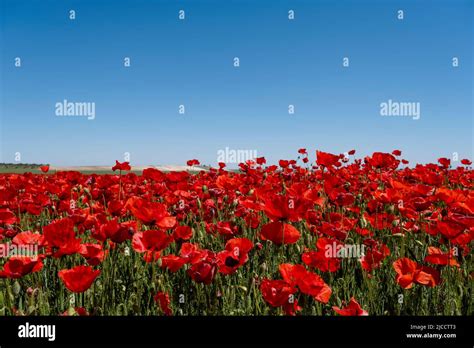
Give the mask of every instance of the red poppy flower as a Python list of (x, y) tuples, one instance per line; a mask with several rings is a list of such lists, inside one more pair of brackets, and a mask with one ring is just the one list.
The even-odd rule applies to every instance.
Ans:
[(336, 166), (336, 167), (340, 166), (340, 162), (339, 162), (341, 158), (339, 155), (335, 155), (333, 154), (320, 151), (316, 151), (316, 163), (320, 166), (327, 167), (331, 167)]
[(113, 215), (115, 216), (119, 216), (122, 215), (124, 206), (124, 202), (120, 200), (110, 200), (108, 203), (107, 208), (108, 212)]
[(273, 280), (263, 279), (261, 283), (260, 288), (264, 300), (268, 303), (273, 307), (283, 307), (283, 309), (287, 315), (294, 315), (296, 311), (302, 310), (298, 305), (298, 302), (294, 296), (297, 291), (296, 288), (290, 285), (283, 280)]
[(4, 264), (3, 269), (0, 273), (0, 278), (20, 278), (30, 273), (36, 272), (42, 269), (43, 265), (41, 258), (37, 257), (27, 257), (13, 256)]
[(41, 172), (46, 173), (48, 172), (50, 167), (48, 166), (50, 165), (44, 165), (39, 167), (41, 171)]
[(217, 269), (217, 265), (216, 261), (211, 258), (206, 258), (206, 259), (198, 261), (192, 264), (191, 268), (187, 270), (188, 275), (197, 283), (203, 283), (207, 285), (211, 284), (216, 274)]
[(115, 233), (113, 233), (108, 236), (113, 242), (117, 243), (121, 243), (125, 241), (131, 239), (137, 229), (137, 226), (136, 221), (126, 221), (126, 222), (119, 223), (120, 227)]
[(88, 264), (92, 266), (96, 266), (99, 264), (104, 260), (105, 254), (103, 250), (102, 245), (98, 244), (86, 243), (81, 245), (81, 248), (79, 252), (87, 261)]
[(297, 221), (301, 220), (302, 216), (306, 213), (310, 206), (310, 203), (298, 197), (294, 197), (282, 195), (278, 195), (270, 194), (264, 200), (263, 210), (267, 215), (270, 219), (274, 220)]
[(439, 265), (446, 265), (455, 266), (459, 267), (459, 263), (457, 261), (454, 255), (453, 250), (451, 250), (447, 253), (444, 253), (441, 249), (434, 247), (430, 246), (429, 248), (428, 246), (428, 254), (425, 258), (424, 261), (432, 264)]
[(172, 315), (172, 311), (170, 306), (171, 302), (168, 294), (167, 294), (163, 292), (158, 292), (154, 297), (154, 301), (158, 304), (165, 315), (170, 316)]
[(394, 156), (401, 156), (402, 152), (399, 150), (393, 150), (392, 153)]
[(133, 235), (132, 242), (132, 246), (134, 250), (140, 253), (146, 252), (148, 251), (152, 252), (156, 251), (160, 251), (164, 249), (173, 241), (172, 237), (167, 235), (165, 231), (159, 230), (147, 230), (143, 232), (138, 232)]
[(188, 166), (200, 165), (200, 162), (196, 159), (191, 159), (193, 160), (188, 160), (187, 163)]
[(412, 287), (414, 282), (415, 275), (417, 270), (417, 263), (407, 258), (403, 258), (393, 262), (393, 266), (397, 274), (396, 280), (402, 288), (408, 289)]
[(447, 238), (451, 240), (454, 239), (460, 235), (465, 229), (465, 227), (461, 224), (455, 221), (451, 220), (442, 221), (438, 220), (436, 226), (440, 233)]
[(127, 240), (131, 239), (136, 229), (136, 221), (130, 221), (119, 223), (116, 217), (115, 219), (108, 221), (100, 226), (98, 230), (94, 230), (92, 234), (94, 238), (100, 241), (104, 241), (109, 238), (111, 240), (116, 243), (121, 243)]
[(316, 244), (317, 248), (317, 251), (309, 251), (302, 254), (302, 261), (307, 265), (318, 269), (323, 272), (336, 272), (340, 267), (340, 260), (338, 257), (338, 253), (341, 248), (343, 248), (343, 243), (338, 240), (321, 237), (318, 240)]
[(249, 239), (245, 238), (235, 238), (231, 239), (226, 243), (225, 250), (217, 254), (217, 259), (219, 268), (219, 272), (225, 274), (231, 274), (235, 272), (238, 268), (248, 261), (248, 253), (253, 247), (253, 243)]
[(401, 258), (393, 263), (393, 266), (397, 274), (396, 280), (402, 288), (406, 289), (410, 289), (414, 283), (425, 285), (432, 287), (437, 285), (440, 281), (439, 272), (432, 268), (419, 265), (414, 261), (407, 258)]
[(237, 231), (237, 226), (231, 222), (227, 221), (220, 221), (215, 224), (210, 224), (209, 227), (211, 233), (215, 233), (216, 232), (223, 236), (230, 237), (235, 235)]
[(126, 208), (128, 208), (136, 218), (140, 220), (146, 224), (155, 224), (160, 227), (165, 229), (174, 227), (176, 223), (176, 218), (169, 215), (165, 205), (157, 202), (150, 202), (142, 198), (136, 197), (132, 197), (128, 199), (126, 204)]
[(433, 287), (439, 284), (440, 282), (440, 276), (439, 271), (431, 267), (423, 266), (422, 266), (418, 268), (418, 272), (415, 278), (417, 283), (421, 284), (426, 286)]
[(63, 282), (67, 289), (73, 292), (80, 293), (85, 291), (90, 288), (95, 279), (98, 277), (101, 272), (100, 270), (94, 270), (89, 266), (84, 266), (80, 265), (82, 266), (77, 266), (71, 269), (65, 269), (58, 272), (58, 276)]
[(342, 308), (336, 307), (338, 306), (333, 306), (332, 308), (334, 311), (342, 316), (367, 316), (368, 312), (362, 309), (358, 302), (353, 298), (351, 298), (351, 299), (346, 307)]
[(320, 250), (316, 251), (309, 251), (302, 254), (302, 260), (306, 265), (311, 267), (316, 268), (323, 272), (336, 272), (340, 267), (340, 259), (333, 257), (328, 257), (325, 250)]
[(376, 168), (395, 169), (398, 165), (400, 161), (397, 160), (393, 155), (386, 153), (378, 152), (372, 153), (372, 157), (367, 157), (366, 160), (370, 165)]
[(388, 256), (390, 255), (390, 250), (385, 244), (381, 243), (374, 243), (365, 253), (365, 255), (361, 258), (360, 262), (362, 267), (365, 271), (370, 272), (375, 269), (380, 267), (381, 262)]
[(131, 165), (130, 167), (129, 162), (125, 162), (121, 163), (116, 160), (116, 165), (112, 167), (112, 170), (115, 171), (117, 170), (122, 171), (130, 171), (131, 169)]
[(280, 264), (279, 270), (283, 278), (287, 283), (298, 287), (302, 293), (312, 296), (318, 301), (324, 303), (328, 302), (332, 292), (331, 288), (329, 287), (319, 275), (308, 271), (302, 265)]
[(185, 241), (191, 239), (193, 234), (193, 230), (191, 227), (187, 226), (177, 226), (174, 231), (172, 235), (175, 240), (178, 241)]
[(180, 250), (180, 256), (184, 258), (189, 262), (191, 262), (195, 259), (199, 259), (204, 258), (207, 256), (207, 252), (201, 251), (198, 245), (197, 244), (189, 243), (183, 243)]
[(447, 168), (449, 167), (451, 162), (450, 159), (446, 158), (439, 158), (438, 161), (443, 168)]
[(466, 159), (462, 159), (461, 162), (462, 164), (468, 166), (472, 164), (472, 162), (470, 160)]
[(301, 235), (299, 231), (293, 226), (289, 224), (278, 221), (274, 221), (263, 226), (260, 233), (260, 238), (263, 240), (269, 240), (278, 245), (287, 244), (293, 244), (297, 242)]
[(17, 220), (15, 214), (8, 209), (7, 208), (5, 209), (0, 209), (0, 224), (5, 224), (9, 225), (14, 224)]
[(282, 168), (287, 168), (289, 164), (289, 161), (285, 160), (279, 160), (279, 166)]
[(81, 238), (76, 238), (74, 228), (74, 221), (70, 218), (62, 218), (64, 219), (57, 220), (48, 225), (43, 227), (44, 244), (50, 247), (57, 249), (53, 255), (55, 257), (59, 257), (66, 255), (74, 254), (80, 251), (81, 245)]
[(162, 256), (161, 261), (162, 259), (162, 263), (161, 267), (165, 269), (167, 269), (174, 273), (175, 272), (176, 272), (183, 267), (182, 266), (188, 262), (186, 258), (182, 258), (182, 257), (170, 254), (171, 255)]
[(12, 240), (13, 243), (17, 245), (35, 245), (40, 244), (44, 236), (38, 233), (34, 233), (30, 231), (25, 231), (17, 234)]

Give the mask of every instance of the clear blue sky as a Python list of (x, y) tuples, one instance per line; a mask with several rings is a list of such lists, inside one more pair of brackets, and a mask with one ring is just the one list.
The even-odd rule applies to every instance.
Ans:
[[(204, 163), (216, 164), (218, 149), (253, 149), (273, 163), (280, 158), (294, 158), (299, 147), (309, 148), (312, 160), (316, 149), (337, 153), (356, 148), (359, 156), (378, 151), (402, 150), (410, 162), (429, 162), (457, 151), (460, 158), (473, 158), (473, 0), (422, 1), (348, 1), (286, 0), (250, 1), (200, 0), (48, 1), (1, 0), (1, 162), (13, 162), (15, 152), (21, 152), (22, 162), (49, 163), (56, 165), (106, 165), (122, 159), (124, 152), (130, 152), (132, 165), (163, 164), (183, 164), (187, 159), (198, 158)], [(407, 117), (383, 118), (380, 114), (380, 103), (387, 100), (421, 102), (421, 118), (415, 121)], [(96, 119), (56, 117), (55, 103), (64, 100), (96, 102)], [(132, 67), (123, 68), (123, 57), (131, 57)], [(14, 57), (22, 57), (22, 68), (14, 68)], [(404, 9), (406, 19), (398, 21), (397, 9)], [(342, 59), (350, 57), (350, 68), (342, 68)], [(186, 20), (178, 20), (179, 9), (186, 10)], [(287, 17), (289, 9), (295, 10), (295, 20), (289, 21)], [(180, 103), (186, 106), (186, 115), (177, 114)], [(288, 104), (295, 104), (295, 115), (288, 115)], [(240, 57), (241, 68), (233, 68), (233, 59)], [(458, 56), (460, 67), (453, 68), (450, 61)], [(70, 9), (77, 11), (73, 22), (67, 17)]]

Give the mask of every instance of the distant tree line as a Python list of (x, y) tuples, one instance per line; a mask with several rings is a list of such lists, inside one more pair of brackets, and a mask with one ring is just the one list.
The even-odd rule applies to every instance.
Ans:
[(14, 168), (18, 169), (22, 168), (29, 169), (33, 169), (40, 168), (38, 167), (45, 165), (49, 165), (47, 164), (26, 163), (0, 163), (0, 168)]

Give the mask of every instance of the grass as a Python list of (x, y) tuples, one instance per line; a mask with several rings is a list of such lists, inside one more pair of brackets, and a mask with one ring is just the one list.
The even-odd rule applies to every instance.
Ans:
[[(280, 310), (267, 305), (260, 294), (258, 283), (261, 278), (279, 279), (278, 265), (282, 263), (301, 263), (300, 253), (307, 245), (314, 245), (316, 238), (301, 222), (298, 226), (304, 236), (296, 244), (277, 247), (269, 242), (264, 242), (262, 250), (253, 250), (249, 255), (249, 261), (233, 275), (218, 274), (211, 285), (195, 284), (182, 268), (176, 274), (159, 268), (159, 263), (144, 263), (141, 255), (133, 251), (129, 240), (112, 249), (108, 248), (109, 255), (100, 267), (102, 273), (93, 286), (83, 294), (72, 294), (63, 286), (57, 275), (58, 270), (85, 263), (80, 255), (66, 256), (59, 259), (47, 258), (43, 270), (18, 279), (7, 279), (0, 284), (0, 315), (14, 315), (12, 308), (27, 315), (56, 315), (73, 307), (84, 307), (95, 315), (160, 315), (160, 310), (153, 302), (152, 296), (159, 290), (171, 294), (173, 311), (177, 315), (262, 315), (281, 314)], [(410, 257), (419, 260), (423, 259), (426, 251), (421, 245), (433, 245), (432, 237), (425, 234), (407, 234), (402, 237), (395, 237), (387, 231), (377, 231), (377, 236), (388, 245), (390, 249), (399, 251), (384, 260), (380, 269), (376, 269), (370, 277), (362, 270), (356, 259), (343, 259), (341, 269), (335, 273), (322, 274), (323, 279), (331, 286), (333, 292), (329, 304), (321, 304), (308, 296), (299, 294), (298, 301), (303, 308), (302, 315), (333, 315), (332, 305), (340, 306), (354, 296), (363, 308), (373, 315), (467, 315), (473, 313), (472, 286), (469, 275), (472, 270), (472, 253), (465, 258), (460, 269), (445, 267), (440, 274), (444, 282), (433, 288), (417, 285), (405, 291), (395, 282), (395, 274), (390, 264), (398, 258), (406, 256), (404, 250), (410, 250)], [(195, 237), (190, 242), (199, 242), (203, 249), (224, 250), (224, 240), (213, 237), (207, 233), (201, 225), (195, 224)], [(37, 219), (27, 214), (22, 217), (22, 230), (32, 230), (39, 224), (46, 225), (51, 217), (43, 215)], [(256, 230), (247, 229), (245, 236), (257, 243)], [(178, 245), (171, 245), (166, 253), (179, 254)], [(361, 236), (352, 234), (350, 238), (356, 243), (362, 243)], [(28, 293), (27, 288), (34, 289), (34, 296)], [(128, 257), (125, 252), (127, 248), (130, 252)], [(406, 246), (400, 249), (401, 242)], [(87, 235), (82, 239), (87, 242)]]

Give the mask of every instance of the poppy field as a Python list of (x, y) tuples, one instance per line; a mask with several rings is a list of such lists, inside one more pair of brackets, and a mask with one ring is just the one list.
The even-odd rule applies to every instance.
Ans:
[[(412, 165), (403, 159), (399, 150), (388, 153), (377, 152), (365, 158), (357, 158), (354, 150), (342, 155), (316, 151), (316, 160), (310, 160), (306, 149), (300, 149), (293, 160), (280, 160), (278, 165), (267, 165), (264, 156), (240, 164), (238, 170), (227, 169), (224, 163), (210, 170), (193, 172), (163, 172), (151, 167), (136, 175), (128, 162), (116, 162), (113, 174), (88, 174), (72, 171), (52, 172), (47, 165), (41, 167), (42, 174), (0, 174), (0, 187), (0, 315), (314, 315), (318, 316), (373, 315), (473, 315), (473, 257), (471, 249), (474, 236), (474, 175), (468, 158), (456, 163), (441, 157), (437, 163)], [(200, 165), (198, 160), (189, 160), (188, 166)]]

